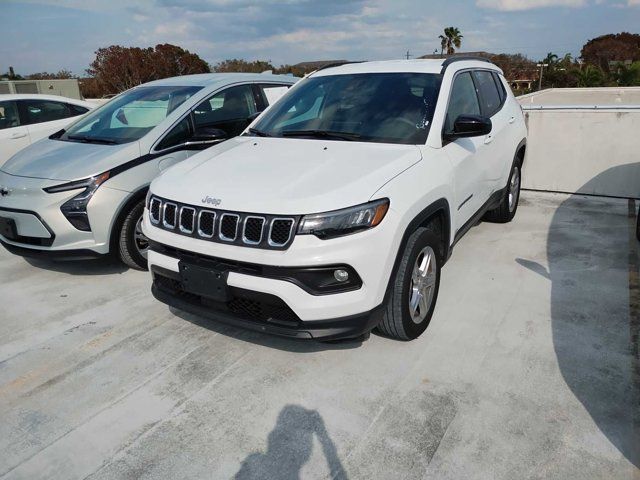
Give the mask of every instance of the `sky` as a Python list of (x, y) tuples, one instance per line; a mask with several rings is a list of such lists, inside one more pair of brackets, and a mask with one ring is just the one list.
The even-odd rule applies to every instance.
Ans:
[(228, 58), (259, 59), (269, 60), (275, 65), (325, 59), (370, 60), (403, 58), (407, 51), (413, 56), (428, 54), (439, 48), (438, 36), (446, 26), (457, 26), (464, 36), (461, 51), (487, 51), (495, 53), (522, 53), (534, 60), (544, 58), (548, 52), (578, 55), (583, 43), (602, 34), (624, 32), (640, 33), (640, 0), (271, 0), (254, 1), (244, 0), (0, 0), (3, 40), (0, 44), (0, 72), (6, 72), (11, 65), (20, 74), (67, 69), (81, 76), (95, 57), (95, 50), (114, 44), (145, 47), (163, 43), (173, 43), (196, 53), (211, 64)]

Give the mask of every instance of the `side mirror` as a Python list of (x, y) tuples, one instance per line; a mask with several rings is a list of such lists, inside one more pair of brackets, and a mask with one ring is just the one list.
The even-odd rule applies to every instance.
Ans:
[(489, 118), (477, 115), (460, 115), (455, 119), (453, 132), (445, 134), (445, 137), (450, 140), (454, 140), (458, 138), (466, 138), (487, 135), (492, 131), (492, 123)]
[(196, 129), (194, 134), (186, 143), (186, 145), (211, 145), (226, 140), (228, 137), (227, 133), (223, 130), (215, 128), (209, 127), (201, 127)]

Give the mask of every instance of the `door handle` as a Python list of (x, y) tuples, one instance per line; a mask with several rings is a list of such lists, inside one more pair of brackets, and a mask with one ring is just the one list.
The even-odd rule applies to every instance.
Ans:
[(488, 135), (485, 137), (484, 144), (490, 144), (493, 140), (493, 136), (489, 135)]
[(509, 124), (513, 124), (515, 120), (515, 116), (512, 116), (508, 121)]
[(18, 139), (26, 137), (28, 135), (25, 133), (19, 133), (15, 132), (17, 133), (13, 133), (10, 138), (13, 139)]

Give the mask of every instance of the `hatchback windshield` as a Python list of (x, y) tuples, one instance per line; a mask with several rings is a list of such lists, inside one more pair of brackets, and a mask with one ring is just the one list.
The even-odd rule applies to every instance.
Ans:
[(333, 75), (313, 77), (305, 80), (287, 96), (264, 115), (250, 131), (253, 135), (307, 138), (320, 138), (337, 140), (410, 144), (422, 144), (426, 140), (441, 82), (441, 75), (414, 73), (369, 73), (365, 74)]
[(138, 87), (127, 92), (100, 108), (92, 112), (80, 121), (69, 128), (60, 138), (62, 140), (92, 143), (119, 144), (134, 141), (139, 139), (165, 119), (168, 115), (203, 87), (156, 86), (152, 87)]

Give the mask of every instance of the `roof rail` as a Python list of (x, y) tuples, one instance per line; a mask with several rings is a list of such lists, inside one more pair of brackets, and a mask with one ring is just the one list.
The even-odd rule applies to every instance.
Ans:
[(444, 61), (442, 65), (441, 74), (443, 74), (449, 65), (455, 62), (462, 61), (478, 61), (485, 62), (493, 64), (493, 63), (489, 58), (478, 56), (468, 56), (460, 55), (458, 56), (453, 56), (448, 58)]

